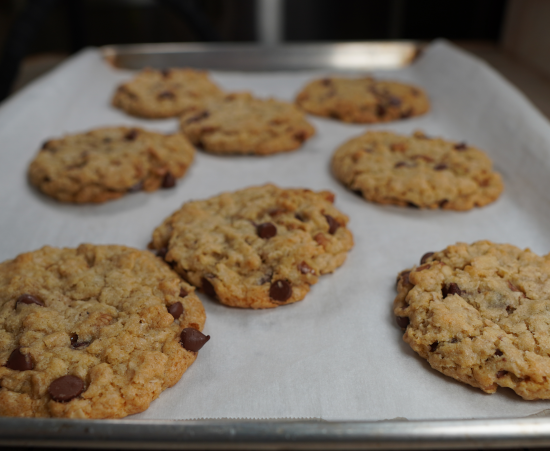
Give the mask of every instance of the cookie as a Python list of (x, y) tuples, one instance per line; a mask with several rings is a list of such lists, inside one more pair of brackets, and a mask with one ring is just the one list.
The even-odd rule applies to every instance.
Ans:
[(264, 186), (252, 187), (231, 193), (224, 193), (206, 200), (188, 202), (164, 221), (154, 232), (150, 247), (165, 255), (165, 260), (187, 280), (207, 294), (218, 298), (221, 303), (231, 306), (246, 308), (271, 308), (302, 300), (320, 275), (332, 272), (344, 262), (348, 252), (353, 246), (352, 234), (346, 227), (349, 218), (333, 207), (334, 195), (327, 191), (315, 192), (304, 189), (285, 189), (269, 184)]
[(266, 100), (255, 98), (248, 93), (237, 93), (228, 95), (221, 99), (212, 100), (206, 103), (204, 109), (196, 111), (189, 111), (181, 116), (180, 122), (181, 130), (190, 140), (194, 144), (209, 152), (221, 154), (246, 154), (265, 155), (294, 150), (300, 146), (315, 133), (315, 129), (305, 118), (304, 114), (292, 104), (271, 99)]
[(22, 254), (0, 265), (0, 415), (30, 417), (97, 418), (118, 418), (144, 411), (160, 393), (177, 382), (185, 371), (195, 361), (199, 348), (210, 338), (201, 333), (205, 320), (204, 309), (192, 286), (188, 285), (159, 258), (151, 253), (122, 246), (82, 244), (77, 249), (45, 247), (36, 251)]
[(398, 294), (394, 302), (394, 311), (398, 323), (405, 331), (403, 339), (437, 371), (489, 393), (494, 393), (498, 387), (508, 387), (525, 399), (550, 399), (550, 311), (550, 254), (543, 257), (508, 244), (497, 244), (487, 241), (480, 241), (473, 244), (458, 243), (438, 252), (424, 254), (418, 266), (400, 273), (397, 288)]
[(496, 200), (503, 190), (503, 183), (500, 175), (492, 170), (492, 162), (484, 152), (465, 143), (450, 142), (440, 138), (431, 138), (421, 132), (416, 132), (411, 136), (404, 136), (385, 131), (370, 131), (345, 143), (337, 149), (333, 156), (332, 163), (333, 173), (342, 183), (368, 200), (376, 203), (423, 208), (440, 208), (454, 210), (468, 210), (476, 206), (484, 206)]
[(176, 185), (176, 179), (182, 177), (193, 160), (195, 150), (185, 137), (180, 134), (164, 135), (137, 128), (113, 127), (96, 129), (85, 133), (69, 135), (45, 142), (29, 168), (29, 178), (32, 184), (51, 197), (64, 202), (87, 203), (98, 203), (118, 198), (129, 192), (142, 190), (150, 192), (162, 188), (170, 188)]
[(165, 118), (177, 116), (189, 109), (199, 108), (206, 99), (223, 95), (223, 91), (209, 79), (207, 72), (191, 69), (174, 68), (160, 71), (155, 69), (147, 68), (138, 73), (134, 78), (118, 87), (111, 102), (114, 106), (123, 110), (130, 115), (147, 118)]
[(358, 123), (375, 123), (392, 121), (425, 114), (430, 108), (428, 97), (423, 90), (415, 86), (392, 81), (376, 80), (370, 77), (353, 79), (349, 78), (326, 78), (313, 81), (306, 85), (296, 98), (296, 103), (307, 112), (315, 115), (337, 119), (345, 122)]

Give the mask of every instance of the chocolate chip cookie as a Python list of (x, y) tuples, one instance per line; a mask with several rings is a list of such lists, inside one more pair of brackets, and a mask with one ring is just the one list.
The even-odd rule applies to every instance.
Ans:
[(62, 202), (87, 203), (99, 203), (118, 198), (127, 193), (143, 190), (148, 192), (163, 188), (170, 188), (176, 185), (176, 180), (184, 175), (193, 160), (195, 150), (185, 137), (180, 134), (165, 135), (137, 128), (119, 127), (97, 129), (84, 133), (70, 135), (46, 141), (29, 167), (29, 180), (44, 193)]
[(224, 93), (218, 86), (209, 79), (207, 72), (191, 69), (174, 68), (163, 70), (158, 70), (147, 68), (138, 73), (134, 78), (118, 87), (112, 100), (112, 104), (132, 115), (147, 118), (164, 118), (177, 116), (189, 109), (199, 108), (206, 99), (220, 96)]
[(371, 123), (386, 122), (425, 114), (430, 108), (428, 97), (423, 90), (415, 86), (387, 80), (376, 80), (370, 77), (362, 78), (325, 78), (313, 81), (306, 85), (296, 98), (296, 103), (307, 112), (315, 115), (334, 118), (342, 121), (354, 123)]
[(0, 415), (28, 417), (101, 418), (118, 418), (144, 411), (160, 393), (177, 382), (197, 357), (197, 352), (209, 338), (201, 333), (205, 320), (205, 311), (192, 286), (186, 283), (159, 258), (150, 252), (114, 245), (98, 246), (84, 244), (75, 249), (45, 247), (36, 251), (22, 254), (11, 260), (0, 263)]
[(550, 254), (542, 257), (508, 244), (497, 244), (487, 241), (480, 241), (473, 244), (458, 243), (438, 252), (424, 254), (419, 265), (399, 273), (394, 310), (398, 325), (405, 330), (403, 339), (437, 371), (489, 393), (494, 393), (498, 387), (509, 387), (525, 399), (550, 399), (550, 312)]
[(181, 116), (180, 124), (181, 130), (190, 140), (194, 144), (209, 152), (221, 154), (245, 154), (266, 155), (293, 150), (299, 147), (315, 133), (315, 129), (305, 118), (304, 114), (292, 104), (272, 99), (258, 99), (247, 93), (237, 93), (228, 95), (221, 99), (217, 99), (206, 102), (204, 108), (200, 110), (189, 111)]
[(492, 162), (484, 152), (463, 142), (453, 142), (438, 138), (432, 138), (418, 131), (411, 136), (404, 136), (384, 131), (370, 131), (349, 141), (339, 147), (333, 155), (332, 166), (333, 173), (342, 183), (368, 200), (376, 203), (434, 209), (469, 210), (476, 206), (484, 206), (496, 200), (503, 190), (503, 183), (500, 175), (492, 169)]
[(164, 221), (154, 232), (150, 247), (157, 250), (184, 278), (210, 296), (218, 298), (223, 304), (245, 308), (271, 308), (302, 300), (320, 275), (332, 272), (344, 262), (348, 252), (353, 246), (352, 234), (346, 227), (348, 218), (333, 206), (334, 195), (328, 191), (316, 192), (304, 189), (283, 189), (273, 185), (265, 185), (222, 194), (206, 200), (188, 202)]

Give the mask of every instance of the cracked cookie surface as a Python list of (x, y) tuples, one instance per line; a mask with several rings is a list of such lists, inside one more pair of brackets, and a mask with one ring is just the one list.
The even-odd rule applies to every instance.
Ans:
[(355, 79), (349, 78), (326, 78), (312, 81), (301, 90), (296, 99), (296, 103), (307, 112), (315, 115), (332, 118), (351, 123), (371, 123), (386, 122), (425, 114), (429, 109), (429, 101), (424, 91), (418, 87), (392, 81), (377, 80), (369, 77)]
[(186, 283), (161, 260), (150, 252), (114, 245), (99, 246), (84, 244), (75, 249), (46, 247), (39, 250), (22, 254), (11, 260), (0, 263), (0, 415), (30, 417), (99, 418), (118, 418), (143, 411), (167, 388), (175, 384), (197, 357), (197, 353), (183, 348), (180, 335), (191, 328), (197, 335), (205, 323), (205, 311), (192, 286)]
[(454, 210), (469, 210), (476, 206), (483, 206), (497, 200), (503, 189), (503, 183), (500, 175), (492, 169), (492, 162), (484, 152), (463, 142), (452, 142), (439, 138), (432, 138), (419, 131), (410, 136), (406, 136), (384, 131), (370, 131), (341, 145), (335, 152), (332, 159), (332, 169), (334, 174), (342, 183), (368, 200), (376, 203), (423, 208), (438, 208)]
[(509, 387), (526, 400), (550, 398), (550, 254), (540, 257), (527, 249), (523, 250), (508, 244), (497, 244), (487, 241), (480, 241), (470, 245), (460, 242), (439, 252), (424, 254), (419, 266), (399, 273), (394, 309), (398, 325), (405, 330), (403, 339), (435, 369), (446, 375), (490, 393), (494, 393), (498, 387)]
[(206, 200), (189, 202), (165, 220), (154, 232), (150, 247), (165, 253), (165, 258), (186, 280), (227, 305), (246, 308), (270, 308), (302, 300), (321, 275), (332, 272), (344, 262), (348, 252), (353, 246), (352, 234), (346, 227), (349, 218), (333, 206), (334, 195), (328, 191), (316, 192), (304, 189), (283, 189), (273, 185), (265, 185), (222, 194)]
[(247, 93), (228, 94), (224, 98), (207, 101), (203, 109), (190, 111), (180, 117), (180, 129), (190, 140), (194, 144), (209, 152), (221, 154), (245, 154), (266, 155), (294, 150), (300, 146), (315, 133), (314, 127), (306, 120), (305, 115), (292, 104), (272, 99), (258, 99)]
[(180, 134), (165, 135), (137, 128), (120, 127), (98, 128), (89, 132), (67, 135), (63, 137), (46, 141), (29, 167), (29, 180), (44, 193), (60, 201), (78, 203), (99, 203), (118, 198), (127, 193), (143, 190), (148, 192), (163, 188), (172, 188), (176, 183), (176, 179), (183, 176), (193, 161), (195, 150), (186, 138)]
[(130, 114), (135, 116), (147, 118), (164, 118), (177, 116), (189, 109), (199, 108), (205, 100), (223, 95), (223, 91), (209, 79), (207, 72), (198, 70), (190, 69), (173, 68), (164, 70), (158, 70), (147, 68), (138, 73), (134, 78), (118, 87), (112, 99), (112, 104)]

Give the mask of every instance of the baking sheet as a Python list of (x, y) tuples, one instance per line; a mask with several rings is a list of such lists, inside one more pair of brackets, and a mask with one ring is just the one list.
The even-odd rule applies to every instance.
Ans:
[[(199, 152), (187, 176), (172, 190), (136, 194), (98, 206), (62, 205), (38, 193), (25, 181), (26, 167), (45, 138), (106, 125), (136, 125), (165, 132), (177, 130), (177, 120), (138, 120), (109, 106), (113, 89), (132, 74), (106, 66), (97, 50), (88, 49), (4, 104), (0, 111), (0, 206), (0, 228), (6, 236), (0, 243), (0, 260), (46, 245), (75, 246), (82, 242), (124, 244), (145, 249), (154, 228), (183, 202), (270, 181), (284, 187), (329, 189), (336, 193), (336, 206), (350, 216), (356, 244), (345, 264), (332, 275), (323, 276), (303, 302), (271, 310), (257, 311), (229, 309), (201, 295), (207, 314), (206, 333), (213, 337), (177, 385), (163, 393), (146, 412), (130, 418), (138, 419), (255, 418), (314, 418), (328, 420), (358, 420), (522, 417), (550, 409), (550, 401), (526, 402), (506, 388), (491, 396), (435, 372), (408, 348), (393, 320), (392, 305), (396, 273), (418, 262), (424, 252), (442, 249), (453, 242), (486, 239), (528, 247), (542, 255), (550, 250), (547, 228), (550, 217), (550, 125), (517, 91), (485, 65), (443, 41), (430, 45), (420, 59), (408, 68), (391, 71), (372, 71), (374, 75), (418, 84), (429, 92), (433, 109), (427, 116), (383, 125), (352, 125), (310, 116), (318, 134), (295, 152), (268, 157), (218, 157)], [(468, 212), (426, 211), (369, 204), (344, 188), (329, 174), (331, 152), (342, 142), (369, 129), (386, 129), (407, 134), (415, 129), (480, 146), (491, 155), (506, 184), (504, 195), (495, 204)], [(252, 90), (254, 94), (291, 100), (306, 81), (327, 72), (259, 73), (214, 72), (212, 77), (226, 90)]]

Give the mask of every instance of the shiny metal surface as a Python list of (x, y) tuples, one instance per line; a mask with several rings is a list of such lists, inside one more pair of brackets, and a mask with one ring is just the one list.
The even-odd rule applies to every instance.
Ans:
[(350, 422), (295, 421), (181, 421), (82, 420), (29, 419), (2, 418), (0, 422), (0, 446), (30, 446), (147, 449), (374, 449), (495, 449), (550, 446), (550, 421), (544, 418), (454, 421), (416, 421)]
[(417, 57), (420, 48), (418, 43), (410, 42), (361, 42), (359, 43), (322, 44), (288, 44), (280, 46), (261, 46), (250, 44), (154, 44), (107, 46), (101, 49), (106, 59), (115, 67), (129, 69), (140, 69), (146, 67), (162, 68), (183, 66), (216, 70), (265, 71), (327, 69), (334, 70), (363, 70), (396, 68), (408, 65)]

